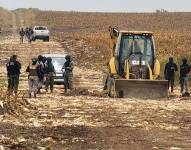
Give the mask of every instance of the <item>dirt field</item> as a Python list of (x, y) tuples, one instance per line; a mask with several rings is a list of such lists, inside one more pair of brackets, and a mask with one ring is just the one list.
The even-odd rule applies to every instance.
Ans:
[[(0, 38), (0, 80), (3, 84), (6, 80), (6, 75), (5, 64), (11, 55), (17, 54), (22, 64), (22, 69), (19, 98), (12, 97), (8, 100), (4, 94), (6, 89), (2, 87), (0, 95), (0, 104), (7, 104), (2, 107), (8, 113), (0, 115), (0, 148), (10, 149), (14, 150), (18, 149), (23, 150), (43, 150), (47, 149), (56, 150), (80, 150), (98, 149), (111, 150), (125, 150), (129, 149), (136, 150), (148, 149), (175, 150), (187, 150), (191, 149), (191, 102), (190, 98), (180, 98), (178, 94), (179, 90), (177, 89), (170, 99), (150, 100), (128, 99), (112, 99), (107, 97), (101, 92), (102, 86), (101, 82), (103, 73), (94, 67), (90, 60), (95, 56), (99, 55), (99, 53), (88, 53), (92, 48), (81, 39), (77, 39), (77, 44), (73, 38), (65, 38), (64, 41), (52, 40), (49, 42), (38, 41), (30, 45), (25, 40), (25, 44), (19, 46), (19, 37), (13, 32), (14, 34), (7, 35)], [(74, 71), (75, 77), (75, 83), (76, 91), (66, 95), (63, 92), (63, 86), (56, 86), (55, 90), (53, 94), (42, 92), (37, 99), (29, 99), (27, 95), (27, 76), (25, 70), (31, 58), (40, 54), (49, 52), (60, 53), (71, 53), (75, 60), (81, 57), (81, 60), (76, 61), (76, 66)], [(79, 56), (81, 51), (84, 51), (84, 55)], [(97, 66), (101, 64), (95, 62)], [(88, 60), (86, 65), (83, 64)], [(88, 69), (84, 68), (89, 65)]]

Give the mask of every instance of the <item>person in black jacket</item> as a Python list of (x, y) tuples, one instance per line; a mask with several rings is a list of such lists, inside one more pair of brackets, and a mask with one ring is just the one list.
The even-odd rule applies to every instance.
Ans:
[(170, 57), (169, 60), (169, 62), (165, 65), (164, 74), (166, 80), (168, 80), (168, 89), (171, 84), (171, 92), (173, 92), (174, 88), (175, 74), (176, 71), (178, 71), (177, 65), (175, 64), (172, 57)]
[(182, 61), (182, 65), (180, 67), (180, 83), (182, 96), (189, 96), (190, 94), (188, 92), (188, 81), (189, 83), (188, 74), (189, 74), (191, 69), (190, 65), (188, 65), (187, 60), (185, 57)]
[(11, 95), (14, 90), (15, 95), (16, 94), (17, 94), (19, 82), (19, 77), (20, 73), (21, 65), (19, 61), (17, 61), (17, 56), (15, 55), (13, 55), (10, 60), (7, 64), (6, 67), (7, 67), (8, 83), (9, 84), (8, 87), (9, 94)]

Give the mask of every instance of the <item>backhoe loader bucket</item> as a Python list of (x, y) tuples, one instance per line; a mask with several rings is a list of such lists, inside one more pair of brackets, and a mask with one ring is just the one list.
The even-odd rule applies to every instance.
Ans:
[(114, 86), (116, 93), (117, 97), (126, 98), (133, 98), (150, 99), (167, 98), (168, 96), (168, 82), (165, 80), (132, 80), (120, 79), (116, 79), (114, 85)]

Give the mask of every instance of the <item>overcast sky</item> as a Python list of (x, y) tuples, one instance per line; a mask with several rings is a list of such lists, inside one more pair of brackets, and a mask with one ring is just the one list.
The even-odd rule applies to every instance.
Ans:
[(72, 11), (70, 10), (79, 11), (91, 11), (112, 12), (149, 12), (154, 11), (157, 9), (164, 9), (170, 11), (191, 11), (191, 0), (0, 0), (0, 6), (2, 6), (9, 9), (24, 8), (39, 8), (45, 10), (59, 10)]

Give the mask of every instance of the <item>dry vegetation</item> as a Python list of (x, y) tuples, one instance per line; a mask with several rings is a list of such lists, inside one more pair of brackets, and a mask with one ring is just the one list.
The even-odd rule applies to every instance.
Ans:
[(12, 27), (12, 17), (11, 13), (7, 10), (3, 8), (0, 7), (0, 28), (1, 26), (4, 30), (8, 30), (7, 29)]
[[(185, 55), (190, 54), (191, 44), (191, 32), (189, 31), (191, 26), (191, 13), (87, 13), (71, 12), (67, 12), (37, 11), (35, 19), (38, 24), (48, 25), (52, 32), (54, 30), (54, 36), (59, 42), (63, 42), (66, 39), (72, 39), (74, 46), (80, 39), (88, 47), (86, 52), (84, 52), (85, 47), (84, 46), (79, 49), (74, 49), (75, 51), (67, 50), (76, 55), (74, 55), (76, 61), (83, 59), (79, 53), (78, 55), (79, 50), (85, 57), (89, 62), (88, 64), (96, 63), (99, 68), (104, 68), (101, 66), (107, 64), (109, 53), (109, 46), (108, 39), (109, 41), (108, 27), (111, 25), (116, 25), (123, 29), (134, 30), (146, 30), (153, 31), (155, 34), (156, 44), (158, 55), (161, 61), (165, 61), (168, 56), (172, 55), (178, 59)], [(90, 65), (86, 65), (86, 67), (93, 67)], [(81, 65), (81, 62), (77, 63)]]
[[(32, 26), (37, 24), (49, 26), (53, 38), (50, 42), (44, 43), (40, 41), (35, 42), (30, 45), (26, 42), (22, 45), (19, 44), (19, 39), (17, 35), (6, 36), (0, 39), (0, 70), (0, 84), (5, 86), (6, 76), (5, 64), (8, 58), (13, 54), (17, 54), (22, 64), (22, 70), (19, 96), (7, 98), (5, 88), (1, 89), (0, 98), (0, 109), (4, 115), (0, 115), (0, 144), (9, 149), (19, 149), (23, 150), (32, 149), (114, 149), (190, 149), (191, 145), (190, 143), (191, 119), (190, 115), (191, 111), (191, 105), (190, 98), (182, 98), (177, 95), (169, 99), (153, 100), (121, 99), (113, 99), (97, 95), (93, 95), (94, 91), (102, 89), (101, 82), (102, 74), (100, 70), (104, 68), (109, 58), (109, 41), (108, 26), (114, 25), (131, 30), (151, 30), (155, 32), (159, 59), (162, 61), (169, 55), (174, 55), (177, 59), (184, 55), (189, 56), (190, 50), (191, 33), (189, 29), (191, 25), (191, 13), (168, 13), (130, 14), (120, 13), (116, 14), (108, 13), (89, 13), (67, 12), (45, 12), (30, 9), (26, 10), (21, 9), (15, 11), (17, 27), (24, 26)], [(56, 87), (53, 94), (45, 93), (38, 95), (38, 99), (27, 99), (27, 76), (25, 70), (31, 58), (42, 53), (54, 52), (63, 53), (66, 51), (74, 57), (76, 65), (74, 71), (77, 90), (77, 94), (72, 92), (68, 95), (63, 94), (63, 87)], [(175, 93), (179, 93), (178, 89), (176, 89)], [(92, 68), (95, 70), (90, 70), (86, 68)], [(87, 89), (92, 89), (89, 93)], [(2, 102), (4, 104), (1, 109)]]

